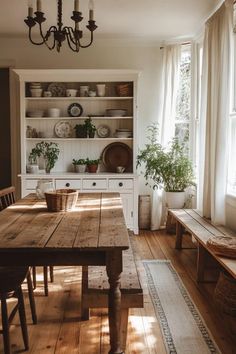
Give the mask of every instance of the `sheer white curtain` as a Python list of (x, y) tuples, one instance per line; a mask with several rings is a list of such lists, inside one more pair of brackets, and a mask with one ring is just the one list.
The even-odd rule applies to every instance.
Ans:
[[(166, 147), (168, 143), (174, 136), (175, 132), (176, 100), (179, 81), (179, 74), (181, 54), (181, 44), (176, 44), (174, 45), (168, 45), (163, 48), (163, 52), (161, 86), (161, 95), (159, 113), (159, 127), (161, 142)], [(164, 221), (164, 216), (163, 195), (162, 190), (153, 190), (152, 201), (151, 230), (155, 230), (160, 228)]]
[(202, 92), (201, 97), (200, 132), (199, 190), (198, 201), (198, 208), (202, 211), (204, 216), (211, 218), (215, 224), (225, 224), (225, 200), (227, 177), (228, 144), (230, 86), (232, 71), (233, 25), (233, 0), (226, 0), (207, 22), (205, 28), (203, 51)]

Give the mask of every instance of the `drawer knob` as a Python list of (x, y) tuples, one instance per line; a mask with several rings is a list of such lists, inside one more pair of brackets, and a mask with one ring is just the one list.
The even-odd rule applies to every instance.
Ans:
[(121, 183), (120, 181), (119, 186), (122, 187), (123, 185), (122, 181)]
[(68, 181), (65, 185), (66, 187), (70, 187), (70, 183)]
[(96, 182), (94, 182), (93, 181), (92, 186), (96, 186)]

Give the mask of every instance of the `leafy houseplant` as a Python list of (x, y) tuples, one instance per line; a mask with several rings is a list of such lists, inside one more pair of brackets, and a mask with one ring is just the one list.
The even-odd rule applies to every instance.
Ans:
[(96, 173), (98, 168), (99, 162), (100, 164), (100, 159), (97, 159), (93, 160), (87, 159), (86, 164), (87, 164), (88, 172), (92, 173)]
[(86, 138), (87, 136), (87, 130), (85, 124), (76, 124), (74, 128), (76, 132), (76, 137), (79, 138)]
[(148, 142), (143, 150), (140, 151), (137, 157), (137, 166), (144, 164), (145, 171), (144, 174), (145, 179), (152, 184), (153, 188), (162, 188), (167, 192), (184, 192), (187, 187), (196, 184), (193, 182), (194, 178), (192, 164), (186, 153), (186, 148), (184, 142), (180, 143), (177, 138), (173, 138), (169, 145), (169, 149), (165, 149), (157, 140), (158, 130), (158, 126), (154, 124), (148, 127)]
[(96, 127), (92, 122), (91, 118), (87, 118), (86, 120), (85, 118), (84, 124), (79, 124), (75, 125), (74, 130), (75, 128), (76, 133), (76, 137), (79, 138), (85, 138), (89, 137), (90, 138), (94, 138), (96, 130)]
[(73, 158), (72, 163), (74, 166), (75, 172), (84, 173), (86, 169), (87, 165), (87, 160), (85, 159), (77, 159), (79, 160), (74, 159)]
[(29, 160), (35, 157), (37, 157), (36, 158), (41, 156), (44, 158), (45, 162), (45, 167), (46, 173), (50, 173), (51, 169), (54, 167), (59, 155), (60, 151), (57, 143), (43, 141), (41, 142), (36, 144), (35, 149), (34, 147), (29, 155)]
[(92, 121), (90, 117), (86, 119), (85, 120), (85, 125), (87, 133), (87, 136), (90, 138), (94, 138), (96, 130), (96, 127), (93, 123), (92, 125)]

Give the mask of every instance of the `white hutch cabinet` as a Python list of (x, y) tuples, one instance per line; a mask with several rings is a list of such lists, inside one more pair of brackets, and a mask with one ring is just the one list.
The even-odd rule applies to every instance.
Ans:
[[(122, 199), (127, 227), (138, 234), (138, 197), (136, 168), (137, 110), (137, 87), (139, 72), (130, 70), (48, 70), (25, 70), (15, 70), (19, 86), (20, 97), (21, 161), (21, 195), (24, 196), (34, 191), (39, 179), (52, 179), (56, 188), (75, 188), (85, 192), (101, 191), (108, 192), (120, 192)], [(28, 156), (35, 144), (42, 141), (56, 142), (60, 150), (59, 158), (50, 174), (46, 174), (42, 160), (39, 171), (35, 174), (27, 173)], [(72, 159), (86, 159), (84, 158), (95, 159), (102, 158), (97, 173), (76, 173), (72, 164)], [(92, 123), (99, 129), (96, 133), (94, 138), (77, 138), (74, 130), (75, 124), (83, 124), (87, 117), (92, 118)], [(130, 159), (127, 163), (124, 173), (117, 173), (113, 168), (119, 159), (116, 148), (112, 151), (110, 144), (126, 149), (130, 151)], [(39, 86), (42, 90), (42, 96), (33, 98), (31, 89)], [(105, 96), (98, 96), (97, 84), (105, 85)], [(77, 93), (76, 97), (67, 97), (65, 91), (69, 89), (76, 89)], [(90, 96), (79, 96), (83, 90), (82, 86), (89, 86)], [(61, 112), (57, 118), (53, 116), (51, 108), (58, 108)], [(128, 91), (116, 91), (121, 85), (128, 85)], [(108, 164), (103, 152), (109, 150)], [(27, 134), (27, 128), (34, 131), (33, 136)], [(130, 136), (120, 133), (126, 131), (131, 132)], [(116, 114), (110, 114), (108, 110), (116, 110)], [(49, 97), (47, 91), (52, 92), (52, 97)], [(76, 107), (73, 111), (71, 107)]]

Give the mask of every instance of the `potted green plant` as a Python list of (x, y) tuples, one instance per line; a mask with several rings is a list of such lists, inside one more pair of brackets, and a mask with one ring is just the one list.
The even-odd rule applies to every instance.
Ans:
[(76, 124), (74, 128), (76, 132), (76, 137), (79, 138), (87, 138), (87, 129), (85, 125), (86, 124)]
[(29, 164), (27, 166), (27, 172), (32, 173), (37, 173), (39, 169), (38, 162), (38, 157), (40, 157), (40, 151), (38, 149), (34, 148), (33, 148), (30, 153), (28, 158)]
[(44, 158), (45, 162), (45, 169), (46, 173), (50, 173), (51, 169), (55, 166), (55, 164), (58, 159), (60, 151), (58, 147), (58, 144), (53, 142), (41, 141), (42, 142), (36, 144), (35, 148), (32, 149), (30, 155), (29, 153), (29, 158), (31, 158), (35, 156), (39, 157), (41, 156)]
[(86, 127), (87, 135), (87, 137), (92, 138), (94, 138), (96, 130), (96, 126), (92, 123), (91, 117), (90, 117), (86, 119), (85, 118), (85, 123), (84, 123)]
[(99, 162), (100, 164), (100, 159), (94, 159), (96, 160), (88, 159), (88, 157), (86, 162), (88, 171), (88, 172), (92, 173), (96, 173), (98, 168)]
[[(163, 188), (166, 193), (166, 197), (168, 206), (174, 208), (180, 208), (184, 206), (185, 196), (185, 189), (191, 185), (195, 185), (193, 172), (192, 163), (187, 154), (185, 142), (179, 142), (177, 138), (173, 138), (168, 148), (164, 148), (157, 140), (158, 132), (158, 126), (154, 124), (148, 127), (148, 138), (149, 142), (145, 145), (145, 148), (140, 151), (137, 157), (137, 166), (141, 166), (143, 164), (145, 169), (144, 176), (147, 181), (147, 185), (150, 181), (153, 188)], [(175, 204), (171, 204), (171, 196), (174, 203)]]
[(83, 173), (86, 171), (87, 163), (86, 165), (87, 161), (88, 160), (82, 159), (77, 159), (79, 160), (74, 159), (73, 158), (72, 163), (74, 166), (75, 172), (82, 173)]

